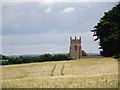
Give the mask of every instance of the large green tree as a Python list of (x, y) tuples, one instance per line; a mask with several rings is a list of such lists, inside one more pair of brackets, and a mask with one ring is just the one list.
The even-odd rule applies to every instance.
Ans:
[(104, 15), (100, 20), (98, 24), (97, 22), (97, 24), (94, 28), (94, 29), (90, 31), (94, 32), (93, 36), (97, 36), (96, 40), (95, 38), (95, 41), (98, 40), (99, 40), (100, 50), (101, 50), (100, 53), (104, 56), (108, 57), (116, 55), (119, 56), (120, 54), (120, 2), (116, 5), (110, 10), (109, 11), (104, 13)]

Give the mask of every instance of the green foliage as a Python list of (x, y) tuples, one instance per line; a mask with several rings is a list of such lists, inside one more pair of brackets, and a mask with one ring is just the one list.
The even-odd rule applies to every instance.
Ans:
[(54, 55), (52, 58), (52, 60), (56, 61), (67, 60), (67, 56), (65, 55)]
[(41, 55), (38, 57), (25, 57), (21, 56), (18, 58), (12, 57), (8, 59), (10, 60), (6, 61), (2, 61), (2, 65), (16, 64), (29, 63), (34, 62), (38, 62), (51, 61), (58, 61), (65, 60), (69, 60), (73, 59), (69, 57), (69, 54), (65, 55), (56, 55), (52, 56), (51, 54), (43, 54), (45, 55)]
[(34, 57), (30, 58), (32, 62), (40, 62), (40, 61), (38, 57)]
[(98, 40), (99, 40), (99, 43), (101, 51), (100, 50), (101, 55), (108, 57), (114, 56), (115, 55), (119, 56), (120, 54), (120, 3), (119, 3), (109, 11), (104, 13), (104, 16), (101, 18), (99, 23), (97, 23), (97, 25), (93, 28), (95, 29), (90, 31), (94, 32), (94, 35), (92, 36), (97, 36), (97, 39), (96, 37), (95, 41)]
[(46, 54), (42, 55), (39, 57), (40, 61), (51, 61), (52, 59), (52, 55), (50, 54)]
[(2, 65), (8, 65), (9, 63), (10, 62), (4, 61), (2, 61)]
[(5, 60), (9, 59), (7, 56), (0, 54), (0, 59)]
[(22, 59), (21, 58), (17, 58), (16, 60), (16, 64), (20, 64), (23, 63)]
[(74, 59), (70, 58), (70, 53), (69, 53), (65, 56), (67, 56), (67, 60), (72, 60)]
[(83, 49), (82, 52), (82, 56), (89, 56), (87, 54)]
[(31, 63), (32, 61), (30, 57), (23, 57), (21, 58), (23, 62), (24, 63)]
[(8, 62), (10, 63), (8, 64), (16, 64), (16, 58), (14, 57), (10, 57), (12, 58), (9, 58)]
[[(66, 55), (62, 54), (60, 55), (56, 55), (52, 56), (51, 54), (47, 54), (41, 55), (38, 57), (25, 57), (21, 56), (18, 58), (12, 57), (7, 60), (9, 61), (2, 61), (2, 65), (7, 65), (16, 64), (29, 63), (34, 62), (38, 62), (51, 61), (57, 61), (70, 60), (75, 60), (71, 58), (70, 59), (70, 54), (69, 53)], [(82, 51), (82, 55), (85, 56), (86, 56), (88, 55), (84, 52), (86, 51)]]
[(7, 61), (2, 63), (4, 64), (2, 65), (11, 64), (19, 64), (23, 63), (22, 59), (18, 58), (11, 57), (11, 59), (10, 57), (7, 63)]
[(118, 59), (119, 62), (120, 60), (120, 54), (116, 54), (118, 55), (114, 55), (113, 58)]

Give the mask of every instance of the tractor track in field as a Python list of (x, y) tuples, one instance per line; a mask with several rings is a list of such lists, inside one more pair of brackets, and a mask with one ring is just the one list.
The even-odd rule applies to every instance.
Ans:
[[(55, 71), (58, 66), (59, 68), (58, 64), (55, 64), (51, 72), (50, 76), (55, 76), (54, 73), (55, 75)], [(64, 63), (60, 69), (60, 75), (64, 76), (64, 69), (65, 65)]]
[(64, 63), (61, 69), (61, 75), (65, 76), (64, 75), (64, 69), (65, 65)]
[(56, 66), (55, 64), (51, 72), (51, 76), (53, 76)]

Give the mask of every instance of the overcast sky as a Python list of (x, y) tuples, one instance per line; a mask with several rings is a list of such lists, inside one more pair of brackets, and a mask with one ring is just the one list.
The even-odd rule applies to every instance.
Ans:
[(13, 55), (34, 54), (55, 53), (68, 53), (69, 51), (70, 41), (69, 39), (71, 35), (74, 38), (76, 35), (78, 39), (80, 35), (82, 39), (82, 49), (86, 51), (88, 53), (99, 53), (99, 49), (98, 42), (94, 41), (93, 33), (89, 31), (98, 23), (100, 19), (104, 14), (107, 11), (114, 7), (116, 3), (114, 2), (102, 2), (104, 3), (96, 2), (91, 3), (89, 2), (84, 2), (86, 3), (78, 2), (65, 2), (61, 3), (59, 2), (55, 3), (51, 2), (47, 3), (42, 2), (36, 3), (31, 3), (25, 2), (23, 3), (3, 3), (2, 12), (2, 34), (3, 42), (2, 44), (3, 54), (8, 55)]

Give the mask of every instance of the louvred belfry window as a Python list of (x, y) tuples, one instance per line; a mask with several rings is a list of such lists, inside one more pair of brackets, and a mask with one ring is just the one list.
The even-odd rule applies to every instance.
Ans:
[(75, 45), (74, 49), (75, 47), (75, 50), (77, 50), (77, 46)]

